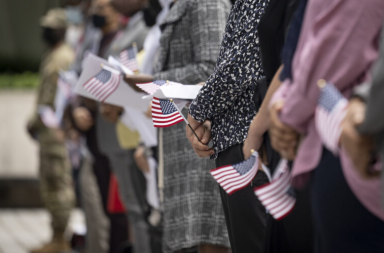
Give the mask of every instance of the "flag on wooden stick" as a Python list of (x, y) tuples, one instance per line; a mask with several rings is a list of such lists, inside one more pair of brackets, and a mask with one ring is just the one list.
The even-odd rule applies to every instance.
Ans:
[(228, 194), (232, 194), (237, 191), (249, 185), (255, 176), (257, 172), (259, 164), (259, 157), (258, 152), (254, 151), (250, 158), (242, 162), (231, 165), (221, 167), (211, 170), (210, 172), (213, 177)]
[(284, 159), (280, 161), (278, 166), (271, 182), (259, 187), (255, 187), (254, 191), (256, 195), (259, 199), (263, 205), (276, 220), (280, 220), (287, 216), (293, 209), (295, 205), (296, 201), (295, 193), (291, 185), (291, 177), (290, 172), (288, 168), (287, 160)]

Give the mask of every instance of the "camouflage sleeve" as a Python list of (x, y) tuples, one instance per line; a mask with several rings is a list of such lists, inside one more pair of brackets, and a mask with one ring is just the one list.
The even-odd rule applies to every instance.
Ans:
[(51, 71), (49, 72), (45, 71), (41, 76), (40, 85), (38, 89), (37, 104), (34, 112), (28, 123), (28, 130), (35, 133), (40, 131), (41, 129), (45, 128), (42, 122), (38, 113), (38, 109), (39, 105), (45, 105), (50, 106), (54, 109), (54, 104), (56, 93), (57, 85), (58, 71)]
[(37, 102), (38, 105), (46, 105), (54, 107), (54, 103), (56, 94), (57, 86), (58, 75), (58, 71), (54, 70), (53, 70), (43, 74), (41, 81), (41, 86), (40, 88), (38, 97)]

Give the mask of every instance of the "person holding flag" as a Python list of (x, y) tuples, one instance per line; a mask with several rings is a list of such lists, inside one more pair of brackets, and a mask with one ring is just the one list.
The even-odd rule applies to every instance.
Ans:
[[(211, 149), (199, 142), (190, 129), (186, 129), (186, 134), (196, 153), (201, 157), (211, 156), (216, 162), (216, 168), (244, 161), (243, 144), (247, 136), (249, 126), (258, 109), (254, 101), (255, 91), (261, 81), (265, 76), (260, 57), (260, 50), (258, 26), (270, 2), (265, 0), (237, 0), (234, 5), (229, 16), (215, 69), (211, 73), (205, 84), (196, 98), (191, 104), (188, 117), (188, 121), (197, 135), (213, 140), (213, 148)], [(221, 197), (233, 253), (247, 253), (260, 252), (264, 250), (267, 223), (267, 214), (265, 209), (254, 193), (253, 188), (267, 183), (268, 179), (265, 173), (259, 170), (254, 179), (242, 189), (230, 196), (224, 189), (220, 189)]]
[[(367, 181), (358, 176), (349, 157), (345, 152), (343, 145), (333, 153), (328, 149), (336, 146), (328, 143), (338, 142), (340, 124), (330, 128), (327, 117), (317, 115), (318, 102), (324, 91), (317, 86), (319, 78), (331, 83), (345, 96), (350, 94), (354, 86), (367, 78), (371, 66), (377, 56), (378, 50), (377, 40), (379, 36), (384, 16), (384, 3), (380, 1), (368, 1), (362, 6), (359, 1), (314, 0), (308, 2), (302, 30), (292, 65), (292, 80), (285, 80), (272, 99), (270, 112), (271, 116), (270, 133), (273, 147), (285, 158), (290, 160), (295, 159), (292, 170), (293, 183), (294, 187), (304, 187), (311, 177), (311, 201), (315, 230), (315, 250), (320, 253), (353, 252), (384, 252), (384, 213), (380, 206), (380, 195), (374, 189), (377, 181)], [(342, 117), (341, 110), (336, 110), (340, 100), (326, 99), (321, 105), (330, 112), (334, 110)], [(321, 124), (323, 128), (329, 128), (328, 131), (320, 130), (315, 118), (324, 120)], [(324, 142), (324, 133), (328, 133)], [(299, 135), (303, 135), (302, 141)], [(324, 148), (324, 143), (328, 148)]]
[[(209, 171), (214, 168), (214, 162), (209, 160), (209, 158), (201, 159), (194, 153), (185, 136), (185, 123), (179, 123), (165, 128), (161, 128), (159, 132), (159, 170), (164, 167), (164, 219), (163, 252), (176, 252), (185, 250), (189, 248), (197, 248), (198, 252), (229, 252), (229, 244), (224, 215), (220, 201), (219, 190)], [(195, 84), (206, 80), (214, 68), (231, 3), (227, 0), (186, 0), (184, 1), (173, 1), (168, 14), (161, 26), (162, 32), (160, 43), (159, 59), (152, 75), (138, 75), (126, 76), (125, 81), (134, 87), (136, 83), (149, 83), (155, 80), (167, 80), (185, 84)], [(186, 116), (187, 110), (183, 108), (177, 108)], [(208, 144), (209, 139), (201, 138), (202, 143)], [(164, 114), (173, 113), (173, 110), (164, 110)], [(167, 106), (166, 100), (163, 105)], [(209, 152), (214, 152), (211, 148)]]

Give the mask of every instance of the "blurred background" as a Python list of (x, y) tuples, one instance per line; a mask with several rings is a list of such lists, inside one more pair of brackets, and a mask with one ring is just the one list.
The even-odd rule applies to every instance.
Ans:
[[(59, 0), (0, 0), (0, 145), (0, 253), (23, 253), (49, 240), (51, 236), (49, 214), (43, 209), (39, 190), (38, 175), (38, 146), (29, 136), (26, 131), (26, 124), (34, 108), (36, 99), (36, 88), (39, 83), (38, 71), (41, 58), (46, 47), (41, 38), (40, 18), (50, 9), (56, 7), (62, 7), (70, 1)], [(82, 213), (79, 209), (74, 209), (69, 230), (76, 226), (81, 228), (84, 223)]]
[[(41, 37), (41, 28), (39, 24), (39, 20), (49, 9), (66, 4), (61, 0), (0, 0), (0, 32), (1, 36), (0, 45), (0, 70), (2, 74), (1, 87), (8, 87), (7, 85), (15, 86), (20, 85), (28, 85), (28, 80), (18, 77), (11, 83), (7, 83), (13, 78), (6, 79), (3, 75), (8, 74), (9, 76), (16, 73), (33, 73), (37, 71), (44, 47)], [(26, 77), (32, 77), (30, 74)], [(29, 85), (33, 85), (31, 82)]]

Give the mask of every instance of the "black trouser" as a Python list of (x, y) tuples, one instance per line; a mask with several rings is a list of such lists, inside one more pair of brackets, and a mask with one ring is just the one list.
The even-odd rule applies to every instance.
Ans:
[(110, 222), (109, 245), (109, 253), (117, 253), (120, 251), (121, 245), (128, 241), (128, 221), (126, 217), (125, 213), (114, 213), (112, 214), (108, 212), (107, 207), (109, 191), (109, 185), (111, 172), (109, 162), (106, 157), (99, 157), (95, 159), (93, 168), (96, 178), (100, 192), (104, 210)]
[(95, 175), (98, 186), (100, 193), (104, 211), (108, 218), (110, 222), (109, 253), (118, 253), (122, 244), (128, 240), (128, 221), (124, 213), (119, 214), (110, 214), (107, 209), (109, 189), (110, 176), (111, 174), (110, 163), (107, 157), (100, 152), (98, 146), (98, 142), (96, 134), (96, 126), (94, 125), (90, 130), (86, 132), (87, 145), (94, 158), (93, 165), (93, 171)]
[[(232, 250), (232, 253), (258, 253), (263, 251), (266, 231), (267, 217), (266, 211), (254, 193), (254, 187), (262, 185), (268, 182), (268, 179), (264, 172), (259, 171), (250, 185), (230, 195), (228, 195), (220, 186), (220, 191), (229, 237)], [(238, 144), (227, 149), (219, 154), (216, 162), (216, 166), (219, 167), (240, 162), (244, 160), (242, 149), (243, 144)]]
[(310, 183), (308, 183), (306, 187), (302, 189), (295, 189), (296, 199), (296, 203), (294, 208), (291, 213), (281, 220), (277, 221), (271, 216), (268, 217), (267, 235), (266, 244), (266, 253), (310, 253), (314, 252), (314, 232), (310, 200)]
[(321, 161), (314, 173), (313, 180), (311, 200), (314, 219), (316, 238), (316, 252), (323, 253), (338, 253), (342, 252), (355, 253), (375, 253), (384, 252), (384, 222), (367, 210), (354, 195), (345, 179), (339, 159), (326, 149), (324, 149)]

